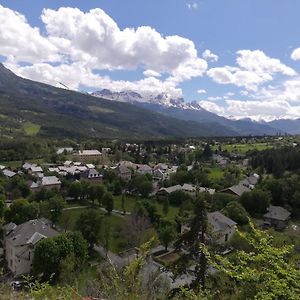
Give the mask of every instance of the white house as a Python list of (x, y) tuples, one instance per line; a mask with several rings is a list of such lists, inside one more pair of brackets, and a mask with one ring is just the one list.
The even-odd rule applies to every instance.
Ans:
[[(236, 225), (238, 224), (218, 211), (207, 213), (207, 217), (210, 230), (209, 231), (206, 235), (206, 238), (207, 242), (212, 242), (218, 244), (224, 244), (231, 239), (236, 230)], [(189, 223), (185, 223), (187, 224), (182, 224), (181, 229), (181, 233), (183, 233), (191, 229)]]
[(37, 219), (26, 222), (17, 226), (16, 224), (12, 223), (7, 224), (3, 227), (4, 239), (4, 244), (5, 258), (7, 262), (7, 266), (14, 275), (18, 276), (23, 274), (27, 274), (31, 272), (34, 253), (35, 248), (38, 242), (42, 239), (55, 236), (59, 234), (58, 232), (51, 228), (50, 223), (46, 218), (40, 218), (42, 219)]
[(218, 211), (216, 211), (207, 214), (208, 222), (211, 227), (211, 232), (210, 237), (212, 241), (218, 244), (223, 244), (230, 240), (236, 230), (236, 225), (238, 224)]
[(60, 190), (61, 186), (61, 182), (59, 178), (55, 176), (45, 176), (41, 178), (36, 182), (33, 182), (30, 187), (33, 190), (37, 190), (41, 188), (45, 188), (49, 190), (52, 189), (56, 189)]

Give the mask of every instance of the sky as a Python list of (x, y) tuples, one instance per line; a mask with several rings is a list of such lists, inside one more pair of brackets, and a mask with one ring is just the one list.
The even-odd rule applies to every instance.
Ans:
[(132, 90), (145, 95), (152, 94), (167, 93), (174, 97), (183, 97), (187, 102), (196, 101), (205, 109), (226, 117), (243, 118), (249, 117), (255, 120), (270, 120), (284, 118), (300, 118), (300, 0), (158, 0), (72, 0), (57, 1), (53, 0), (0, 0), (0, 62), (20, 76), (58, 86), (65, 85), (71, 89), (89, 92), (106, 88), (115, 91)]

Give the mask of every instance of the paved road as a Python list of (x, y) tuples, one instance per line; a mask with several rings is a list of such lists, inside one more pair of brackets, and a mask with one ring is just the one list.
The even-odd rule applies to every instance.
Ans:
[(65, 210), (71, 210), (76, 209), (87, 208), (91, 206), (75, 206), (73, 207), (69, 207), (62, 209)]
[(107, 251), (106, 253), (106, 249), (100, 245), (94, 245), (94, 250), (97, 252), (103, 257), (109, 260), (114, 266), (118, 268), (122, 268), (125, 264), (125, 262), (123, 258), (122, 258), (118, 255), (110, 251)]
[[(126, 216), (130, 216), (131, 214), (131, 212), (125, 212), (125, 213), (124, 215), (123, 211), (117, 210), (113, 209), (115, 210), (112, 210), (112, 214), (123, 217)], [(92, 206), (76, 206), (72, 207), (68, 207), (63, 209), (64, 210), (71, 210), (85, 208), (92, 208)], [(101, 207), (100, 208), (102, 211), (107, 212), (105, 208)]]

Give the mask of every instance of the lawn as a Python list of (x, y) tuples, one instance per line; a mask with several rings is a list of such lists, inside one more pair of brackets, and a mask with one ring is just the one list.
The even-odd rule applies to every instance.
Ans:
[[(267, 149), (273, 148), (273, 146), (268, 143), (256, 143), (252, 144), (225, 144), (221, 145), (223, 151), (227, 150), (229, 152), (235, 152), (240, 154), (244, 154), (251, 150), (256, 150), (261, 151)], [(212, 149), (217, 150), (219, 146), (216, 146)]]
[(88, 208), (77, 208), (75, 209), (65, 210), (63, 211), (59, 221), (58, 224), (63, 228), (71, 231), (75, 229), (75, 226), (76, 222), (81, 214), (82, 213)]
[[(127, 246), (127, 242), (122, 233), (122, 228), (124, 227), (126, 220), (123, 216), (107, 215), (101, 210), (98, 211), (103, 215), (103, 224), (108, 223), (110, 227), (110, 237), (109, 249), (116, 253), (126, 250)], [(58, 223), (63, 228), (70, 231), (75, 230), (76, 223), (82, 212), (92, 208), (75, 208), (77, 209), (64, 210), (60, 219)], [(104, 241), (102, 237), (100, 244), (104, 244)], [(104, 224), (102, 227), (104, 228)], [(102, 235), (103, 237), (103, 232)]]
[[(123, 232), (123, 228), (125, 227), (126, 222), (126, 218), (113, 215), (105, 215), (104, 217), (103, 224), (108, 224), (110, 229), (110, 236), (108, 249), (114, 253), (118, 253), (123, 251), (129, 248), (128, 246), (128, 242)], [(102, 233), (102, 239), (101, 237), (100, 242), (103, 246), (105, 244), (104, 237), (103, 239), (104, 233)], [(103, 231), (105, 230), (103, 227)]]
[[(159, 204), (155, 199), (150, 200), (148, 199), (139, 198), (131, 196), (126, 196), (125, 201), (125, 209), (127, 212), (131, 212), (133, 211), (135, 207), (136, 201), (141, 200), (147, 200), (155, 203), (157, 210), (162, 216), (163, 214), (163, 206), (160, 202)], [(167, 217), (167, 218), (171, 220), (171, 219), (174, 220), (176, 215), (178, 214), (179, 208), (177, 207), (169, 205), (169, 211)], [(114, 199), (114, 209), (122, 211), (122, 199), (121, 201), (122, 196), (115, 196)]]
[(26, 122), (22, 125), (22, 129), (26, 132), (24, 133), (28, 136), (33, 136), (37, 135), (40, 129), (40, 125), (32, 123), (33, 122)]
[[(140, 200), (135, 197), (126, 195), (125, 200), (125, 210), (128, 212), (132, 212), (134, 209), (136, 201), (138, 200)], [(122, 206), (122, 196), (120, 195), (118, 196), (114, 196), (114, 209), (118, 210), (123, 211)]]
[(209, 180), (214, 181), (215, 181), (219, 180), (223, 178), (224, 173), (222, 169), (218, 167), (211, 167), (213, 168), (209, 168), (210, 173), (208, 175)]

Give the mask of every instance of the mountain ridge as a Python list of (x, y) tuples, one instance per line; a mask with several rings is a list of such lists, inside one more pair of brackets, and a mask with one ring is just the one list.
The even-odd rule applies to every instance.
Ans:
[(250, 119), (245, 119), (239, 120), (229, 119), (208, 111), (195, 101), (189, 102), (185, 102), (183, 98), (173, 98), (169, 95), (164, 93), (156, 95), (150, 95), (143, 96), (138, 93), (130, 91), (117, 92), (113, 92), (107, 89), (103, 89), (92, 93), (93, 96), (107, 98), (105, 99), (116, 101), (128, 102), (153, 111), (162, 113), (167, 116), (171, 116), (183, 120), (196, 122), (200, 124), (208, 123), (214, 123), (236, 133), (236, 135), (275, 135), (281, 130), (276, 128), (276, 126), (271, 126), (267, 123), (260, 123), (253, 121)]
[(40, 127), (39, 135), (44, 136), (87, 138), (91, 137), (102, 138), (146, 138), (214, 136), (236, 135), (234, 131), (223, 128), (217, 129), (211, 124), (204, 124), (200, 126), (196, 122), (181, 120), (131, 104), (108, 100), (69, 90), (55, 87), (42, 83), (19, 77), (0, 64), (0, 109), (1, 113), (0, 124), (0, 132), (2, 136), (11, 136), (12, 133), (17, 135), (22, 133), (22, 127), (27, 121)]

